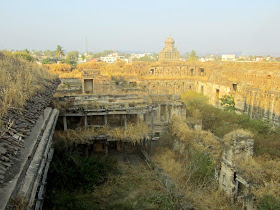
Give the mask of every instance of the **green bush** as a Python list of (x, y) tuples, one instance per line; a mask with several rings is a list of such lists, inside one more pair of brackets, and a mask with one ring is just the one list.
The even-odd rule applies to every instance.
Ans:
[(214, 164), (209, 155), (209, 154), (197, 151), (191, 151), (189, 155), (190, 161), (189, 166), (187, 166), (190, 173), (191, 174), (192, 174), (190, 179), (192, 183), (199, 184), (204, 184), (209, 183), (213, 180), (215, 172), (215, 168)]
[(260, 210), (275, 210), (280, 209), (280, 199), (276, 199), (276, 198), (270, 195), (266, 195), (264, 196), (260, 199), (259, 205), (258, 203), (257, 208)]

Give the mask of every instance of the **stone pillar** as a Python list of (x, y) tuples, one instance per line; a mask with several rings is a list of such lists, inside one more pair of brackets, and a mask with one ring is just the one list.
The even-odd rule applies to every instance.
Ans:
[(150, 156), (153, 156), (154, 150), (154, 142), (151, 137), (150, 144)]
[(108, 156), (108, 144), (109, 144), (106, 140), (105, 145), (105, 156)]
[(107, 126), (108, 122), (108, 115), (104, 115), (104, 125)]
[(154, 113), (153, 108), (154, 107), (150, 106), (150, 118), (151, 122), (150, 120), (151, 125), (151, 129), (152, 131), (150, 139), (150, 156), (153, 156), (154, 146), (153, 138), (154, 134)]
[[(127, 152), (127, 142), (124, 142), (123, 147), (124, 145), (124, 162), (129, 162)], [(124, 128), (127, 129), (127, 115), (124, 115)]]
[(67, 120), (66, 116), (63, 116), (63, 120), (64, 130), (67, 130)]
[(84, 118), (84, 125), (86, 129), (88, 126), (87, 115), (85, 115)]
[(153, 136), (154, 128), (154, 113), (153, 108), (154, 107), (150, 106), (150, 123), (152, 132), (152, 136)]
[(144, 113), (143, 116), (143, 121), (146, 122), (146, 113)]
[(124, 118), (124, 128), (127, 129), (127, 115), (125, 113)]

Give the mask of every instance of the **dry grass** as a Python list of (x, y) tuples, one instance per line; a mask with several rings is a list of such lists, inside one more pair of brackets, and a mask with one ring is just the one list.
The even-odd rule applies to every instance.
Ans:
[(214, 160), (217, 165), (220, 161), (222, 153), (222, 142), (221, 142), (215, 138), (214, 134), (208, 131), (196, 131), (189, 128), (187, 124), (183, 121), (181, 117), (177, 116), (174, 116), (171, 122), (170, 128), (171, 132), (171, 134), (175, 137), (187, 148), (191, 145), (194, 148), (198, 151), (202, 151), (210, 154), (210, 155)]
[(248, 181), (253, 181), (254, 184), (252, 188), (252, 191), (257, 198), (261, 198), (265, 195), (271, 195), (275, 197), (275, 198), (279, 198), (280, 196), (280, 160), (278, 159), (273, 160), (268, 156), (260, 156), (258, 157), (249, 157), (245, 159), (239, 159), (238, 162), (237, 166), (241, 171), (243, 177)]
[(36, 63), (32, 63), (22, 59), (9, 54), (0, 52), (0, 120), (3, 115), (7, 113), (9, 109), (19, 109), (24, 106), (25, 102), (37, 93), (37, 91), (42, 91), (51, 79), (52, 80), (56, 78), (56, 77), (37, 65)]
[(180, 116), (174, 116), (171, 121), (170, 130), (171, 130), (171, 134), (176, 137), (182, 142), (184, 142), (187, 146), (191, 144), (195, 136), (195, 132), (188, 127), (188, 126), (183, 120)]
[(169, 194), (156, 178), (154, 172), (150, 170), (146, 167), (142, 165), (136, 166), (130, 166), (119, 164), (118, 167), (122, 175), (110, 175), (104, 185), (99, 186), (92, 195), (94, 197), (93, 201), (97, 202), (98, 209), (173, 209), (174, 201), (171, 199)]
[(194, 178), (199, 166), (195, 164), (189, 159), (187, 154), (184, 158), (175, 151), (168, 147), (165, 146), (161, 147), (157, 147), (153, 159), (169, 176), (171, 178), (172, 182), (176, 183), (177, 189), (180, 194), (185, 198), (183, 199), (191, 203), (192, 207), (196, 209), (239, 209), (238, 203), (232, 204), (230, 200), (223, 192), (219, 190), (216, 182), (212, 179), (208, 180), (206, 179), (202, 179), (197, 183)]
[(243, 129), (237, 129), (239, 130), (235, 130), (225, 135), (223, 139), (228, 143), (230, 143), (232, 138), (236, 139), (236, 136), (242, 136), (242, 139), (252, 139), (253, 135), (251, 132)]
[(70, 129), (69, 129), (65, 131), (56, 131), (54, 135), (55, 135), (55, 139), (58, 139), (63, 141), (67, 144), (65, 145), (80, 144), (88, 144), (93, 142), (93, 138), (100, 135), (105, 135), (109, 136), (114, 139), (116, 139), (122, 141), (130, 142), (134, 144), (140, 143), (144, 138), (148, 138), (149, 130), (148, 126), (144, 123), (139, 120), (135, 123), (128, 123), (126, 130), (124, 127), (118, 128), (113, 128), (113, 129), (108, 127), (98, 128), (91, 127), (87, 128), (78, 128), (74, 130)]

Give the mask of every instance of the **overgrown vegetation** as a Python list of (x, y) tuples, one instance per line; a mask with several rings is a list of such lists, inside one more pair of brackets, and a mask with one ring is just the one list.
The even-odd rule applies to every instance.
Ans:
[[(153, 160), (164, 170), (176, 185), (177, 191), (177, 196), (181, 196), (185, 201), (190, 202), (192, 207), (196, 209), (238, 209), (238, 204), (233, 205), (229, 199), (218, 188), (215, 178), (215, 167), (213, 158), (210, 153), (203, 151), (197, 150), (191, 142), (195, 140), (191, 139), (196, 136), (195, 131), (192, 130), (193, 136), (188, 135), (184, 135), (183, 128), (186, 124), (179, 126), (180, 128), (175, 130), (181, 130), (181, 134), (174, 137), (175, 129), (179, 124), (170, 126), (171, 132), (164, 134), (162, 139), (158, 143)], [(188, 134), (190, 129), (186, 127), (187, 132)], [(175, 137), (176, 141), (173, 141)]]
[(194, 114), (197, 109), (200, 113), (197, 120), (202, 120), (202, 125), (204, 130), (209, 130), (217, 136), (221, 138), (228, 133), (234, 130), (240, 129), (244, 129), (249, 130), (254, 134), (254, 139), (255, 143), (254, 147), (256, 156), (261, 155), (269, 155), (273, 158), (280, 158), (280, 153), (278, 152), (280, 149), (280, 129), (273, 130), (265, 121), (261, 120), (252, 120), (246, 115), (240, 115), (233, 112), (227, 112), (208, 104), (207, 101), (208, 99), (204, 96), (193, 91), (190, 91), (182, 96), (182, 98), (187, 108), (187, 116), (193, 117), (193, 112)]
[(138, 165), (126, 165), (123, 163), (118, 163), (113, 159), (107, 157), (97, 156), (92, 156), (87, 158), (82, 154), (67, 151), (62, 147), (56, 146), (56, 151), (50, 169), (48, 176), (47, 195), (44, 205), (44, 209), (136, 209), (174, 209), (175, 202), (169, 193), (157, 179), (153, 171), (149, 170), (146, 165), (142, 164), (140, 161)]
[(173, 196), (166, 191), (162, 184), (158, 181), (153, 171), (150, 171), (147, 167), (143, 165), (135, 166), (119, 165), (121, 175), (113, 175), (109, 176), (107, 182), (103, 185), (99, 186), (93, 194), (93, 198), (95, 202), (96, 208), (93, 209), (136, 209), (134, 210), (143, 209), (176, 209), (176, 201)]
[(35, 63), (27, 61), (19, 56), (6, 52), (0, 52), (0, 120), (9, 109), (13, 109), (20, 110), (20, 108), (24, 106), (25, 102), (33, 96), (39, 91), (42, 91), (48, 85), (50, 81), (56, 78), (54, 75), (52, 75), (44, 69), (40, 67)]
[(81, 154), (68, 152), (64, 151), (59, 151), (55, 153), (48, 175), (48, 180), (47, 195), (44, 207), (47, 209), (92, 209), (90, 203), (91, 199), (88, 195), (95, 190), (96, 186), (102, 184), (107, 178), (110, 174), (114, 174), (119, 173), (116, 165), (116, 161), (106, 157), (98, 157), (96, 156), (87, 158)]
[[(258, 209), (273, 209), (278, 205), (279, 207), (280, 189), (280, 181), (279, 177), (280, 171), (280, 129), (273, 129), (265, 122), (261, 120), (250, 120), (248, 116), (244, 115), (239, 115), (234, 112), (229, 112), (215, 108), (207, 103), (207, 98), (194, 92), (189, 92), (182, 96), (187, 106), (187, 114), (192, 118), (199, 118), (195, 120), (202, 120), (203, 129), (209, 130), (218, 136), (228, 141), (231, 134), (226, 135), (226, 133), (232, 132), (238, 129), (247, 129), (251, 133), (243, 131), (241, 133), (251, 139), (253, 135), (254, 143), (254, 156), (251, 158), (239, 159), (236, 167), (240, 169), (239, 173), (248, 181), (254, 183), (251, 191), (258, 199)], [(196, 112), (202, 113), (199, 115)], [(191, 113), (196, 113), (195, 116)]]

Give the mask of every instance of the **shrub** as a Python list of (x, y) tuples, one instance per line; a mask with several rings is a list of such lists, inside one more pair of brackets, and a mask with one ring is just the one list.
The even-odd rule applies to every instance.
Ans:
[(258, 203), (257, 208), (260, 210), (273, 210), (280, 209), (280, 199), (276, 199), (276, 198), (270, 195), (266, 195), (264, 196), (260, 199), (259, 205)]

